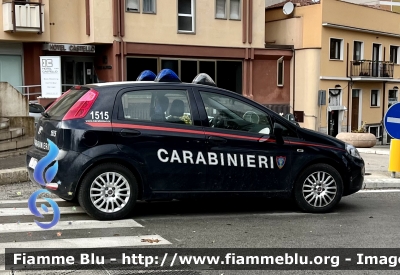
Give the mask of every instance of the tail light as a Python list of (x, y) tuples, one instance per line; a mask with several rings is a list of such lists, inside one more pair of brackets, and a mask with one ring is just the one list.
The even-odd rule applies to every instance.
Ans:
[(82, 96), (68, 111), (65, 115), (63, 119), (64, 121), (66, 120), (77, 119), (85, 117), (98, 97), (98, 92), (95, 90), (91, 89)]

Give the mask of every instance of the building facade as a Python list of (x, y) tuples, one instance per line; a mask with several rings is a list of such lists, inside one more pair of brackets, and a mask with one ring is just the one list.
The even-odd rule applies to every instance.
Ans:
[[(278, 111), (289, 111), (290, 95), (290, 64), (293, 54), (293, 48), (286, 47), (265, 46), (265, 0), (259, 0), (67, 0), (39, 0), (22, 5), (12, 1), (3, 3), (3, 10), (7, 8), (13, 11), (7, 18), (3, 15), (3, 31), (0, 35), (0, 61), (4, 52), (8, 56), (7, 49), (14, 49), (13, 60), (16, 71), (21, 72), (18, 79), (13, 80), (1, 74), (1, 81), (8, 80), (15, 86), (30, 86), (30, 93), (41, 93), (40, 56), (61, 56), (61, 83), (64, 91), (74, 84), (84, 84), (96, 82), (135, 80), (141, 71), (148, 69), (156, 73), (165, 68), (173, 69), (184, 82), (191, 82), (200, 71), (209, 74), (219, 87), (234, 91), (269, 106)], [(53, 100), (41, 99), (43, 105)], [(28, 8), (29, 12), (20, 12)]]
[(400, 14), (345, 2), (333, 0), (323, 0), (319, 2), (305, 1), (298, 1), (290, 15), (283, 15), (282, 7), (285, 3), (277, 4), (266, 8), (266, 43), (276, 43), (294, 46), (295, 51), (293, 59), (294, 67), (294, 87), (291, 99), (297, 116), (301, 121), (302, 126), (335, 136), (340, 132), (348, 132), (357, 130), (365, 123), (368, 131), (375, 134), (382, 143), (387, 143), (389, 139), (384, 130), (382, 123), (384, 115), (390, 105), (398, 101), (400, 82), (400, 61), (399, 57), (400, 41), (400, 31), (397, 25), (392, 23), (400, 21)]

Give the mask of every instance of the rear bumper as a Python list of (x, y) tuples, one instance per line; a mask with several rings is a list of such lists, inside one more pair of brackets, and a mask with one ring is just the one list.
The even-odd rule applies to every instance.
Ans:
[(43, 186), (35, 180), (33, 175), (34, 169), (30, 168), (29, 165), (31, 158), (35, 158), (38, 160), (42, 159), (47, 153), (46, 151), (40, 150), (33, 146), (28, 150), (26, 158), (26, 165), (28, 172), (29, 177), (31, 181), (35, 183), (42, 188), (46, 188), (51, 192), (62, 198), (67, 200), (71, 200), (75, 197), (76, 189), (77, 185), (84, 170), (90, 158), (86, 156), (73, 151), (66, 151), (60, 150), (58, 157), (58, 170), (55, 177), (49, 185)]

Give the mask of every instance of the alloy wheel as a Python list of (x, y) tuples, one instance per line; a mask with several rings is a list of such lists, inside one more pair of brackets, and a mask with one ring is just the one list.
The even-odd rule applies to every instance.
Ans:
[(99, 210), (105, 213), (114, 213), (119, 211), (125, 207), (128, 202), (131, 195), (131, 189), (129, 184), (126, 178), (122, 175), (116, 172), (105, 172), (96, 177), (92, 183), (90, 187), (90, 198), (93, 205)]
[(330, 204), (335, 198), (337, 194), (337, 184), (335, 180), (328, 172), (319, 171), (311, 174), (306, 178), (303, 184), (302, 189), (303, 196), (306, 202), (311, 206), (319, 208), (324, 207)]

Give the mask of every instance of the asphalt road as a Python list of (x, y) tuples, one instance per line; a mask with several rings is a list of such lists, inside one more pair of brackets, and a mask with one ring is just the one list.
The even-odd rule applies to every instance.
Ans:
[[(291, 201), (283, 200), (232, 200), (198, 201), (182, 202), (178, 201), (166, 202), (139, 202), (130, 217), (144, 227), (130, 228), (84, 229), (64, 230), (62, 236), (56, 236), (56, 230), (40, 231), (29, 233), (22, 232), (4, 233), (0, 234), (0, 245), (11, 241), (22, 242), (45, 240), (54, 240), (74, 238), (89, 238), (119, 236), (158, 235), (172, 243), (158, 247), (179, 248), (398, 248), (400, 244), (396, 241), (400, 238), (400, 192), (374, 193), (361, 192), (344, 198), (334, 212), (327, 214), (309, 214), (300, 212)], [(387, 271), (328, 271), (286, 271), (279, 274), (391, 274)], [(277, 274), (277, 271), (242, 271), (238, 272), (230, 271), (197, 271), (190, 274)], [(62, 216), (62, 221), (73, 221), (88, 219), (86, 214), (67, 214)], [(1, 223), (10, 223), (15, 222), (16, 216), (1, 217)], [(69, 208), (75, 204), (60, 201), (59, 206)], [(26, 207), (26, 203), (16, 203), (12, 207), (21, 208)]]
[[(59, 229), (30, 232), (1, 232), (0, 237), (0, 249), (8, 242), (20, 243), (45, 240), (57, 241), (61, 239), (114, 237), (154, 235), (160, 236), (172, 244), (158, 246), (160, 247), (177, 248), (400, 248), (398, 241), (400, 235), (400, 192), (362, 192), (344, 198), (333, 213), (314, 215), (300, 212), (292, 202), (287, 200), (235, 200), (151, 202), (139, 202), (130, 218), (144, 227), (115, 227), (91, 229)], [(9, 200), (22, 200), (6, 207), (26, 209), (26, 199), (38, 188), (32, 183), (21, 183), (12, 185), (0, 186), (0, 209)], [(185, 273), (171, 273), (174, 274), (295, 274), (399, 274), (398, 271), (276, 271), (196, 271)], [(366, 177), (391, 177), (387, 170), (389, 155), (361, 154), (366, 164)], [(0, 169), (16, 167), (24, 164), (24, 155), (13, 158), (0, 159)], [(33, 216), (0, 216), (0, 223), (32, 222)], [(71, 222), (91, 220), (86, 214), (62, 214), (62, 221)], [(95, 271), (74, 271), (73, 274), (134, 274), (128, 271), (119, 273), (99, 270)], [(59, 206), (71, 210), (76, 204), (59, 201)], [(60, 272), (54, 272), (50, 274), (68, 274)], [(49, 274), (41, 272), (33, 273), (26, 274)], [(62, 236), (57, 236), (56, 232), (62, 232)], [(164, 274), (153, 272), (149, 274)]]

